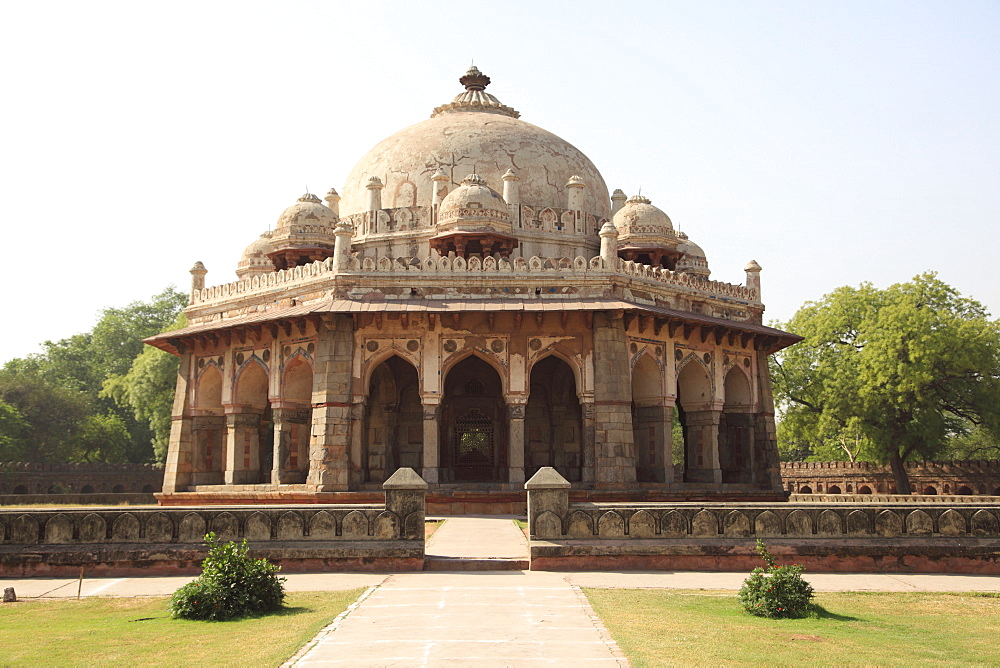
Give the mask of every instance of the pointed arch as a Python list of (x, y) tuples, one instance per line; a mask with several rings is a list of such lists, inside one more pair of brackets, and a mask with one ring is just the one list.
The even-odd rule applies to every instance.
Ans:
[(209, 411), (215, 414), (221, 414), (222, 406), (222, 385), (223, 379), (222, 372), (216, 364), (210, 363), (199, 374), (195, 392), (194, 408), (200, 411)]
[(394, 356), (409, 364), (414, 367), (418, 374), (420, 369), (420, 360), (418, 356), (411, 355), (407, 351), (401, 350), (395, 347), (387, 347), (383, 350), (380, 350), (365, 361), (361, 371), (362, 387), (367, 388), (370, 384), (373, 372), (382, 364)]
[(646, 350), (638, 356), (631, 370), (631, 384), (632, 396), (631, 409), (633, 436), (636, 458), (636, 479), (640, 482), (663, 482), (667, 480), (666, 469), (671, 466), (671, 433), (673, 410), (665, 404), (664, 374), (659, 362)]
[(567, 351), (559, 343), (555, 343), (548, 346), (529, 362), (529, 367), (524, 371), (529, 379), (535, 366), (548, 357), (553, 356), (566, 363), (566, 364), (572, 372), (574, 377), (574, 381), (578, 394), (584, 391), (585, 387), (585, 382), (584, 367), (579, 355)]
[(582, 477), (583, 453), (583, 415), (573, 365), (566, 361), (561, 354), (550, 353), (532, 363), (528, 376), (529, 384), (528, 400), (525, 409), (525, 475), (530, 478), (541, 466), (552, 466), (570, 482), (580, 481)]
[(443, 393), (440, 441), (442, 470), (442, 479), (453, 481), (488, 481), (501, 482), (507, 480), (508, 454), (508, 426), (504, 396), (504, 377), (488, 359), (476, 354), (466, 354), (447, 366), (443, 373)]
[(263, 363), (255, 357), (251, 357), (238, 372), (234, 380), (233, 403), (262, 409), (267, 406), (269, 383), (267, 370)]
[(419, 470), (422, 466), (423, 442), (423, 414), (419, 391), (419, 376), (416, 366), (400, 354), (389, 354), (370, 370), (366, 387), (367, 394), (363, 426), (361, 461), (360, 462), (364, 483), (382, 483), (399, 467), (404, 466)]
[(497, 358), (477, 349), (467, 349), (456, 353), (445, 360), (441, 368), (442, 384), (446, 383), (448, 377), (454, 368), (463, 363), (471, 357), (475, 358), (488, 365), (496, 372), (500, 382), (502, 395), (506, 396), (509, 390), (508, 385), (508, 370), (501, 364)]
[(724, 400), (726, 409), (743, 410), (748, 411), (752, 409), (753, 399), (750, 379), (744, 370), (737, 365), (732, 365), (726, 373), (724, 381)]
[(298, 351), (285, 363), (282, 375), (281, 390), (281, 398), (283, 402), (290, 402), (302, 405), (311, 405), (312, 397), (313, 373), (312, 363), (304, 353)]

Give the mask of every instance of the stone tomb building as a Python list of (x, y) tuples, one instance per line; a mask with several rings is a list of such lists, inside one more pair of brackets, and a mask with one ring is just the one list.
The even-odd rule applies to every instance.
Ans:
[[(541, 466), (553, 466), (582, 493), (631, 495), (636, 498), (784, 498), (776, 449), (767, 356), (799, 338), (763, 325), (759, 265), (747, 264), (745, 286), (712, 281), (705, 253), (647, 198), (609, 191), (600, 172), (582, 152), (564, 140), (519, 118), (519, 113), (484, 90), (491, 80), (473, 67), (459, 80), (466, 90), (418, 123), (380, 142), (354, 166), (340, 195), (332, 188), (322, 199), (306, 193), (280, 215), (276, 228), (252, 242), (239, 260), (236, 282), (206, 288), (204, 265), (194, 266), (188, 327), (146, 341), (181, 358), (163, 493), (202, 492), (309, 494), (374, 490), (400, 466), (415, 468), (438, 494), (451, 490), (514, 491)], [(684, 438), (672, 439), (675, 416)]]

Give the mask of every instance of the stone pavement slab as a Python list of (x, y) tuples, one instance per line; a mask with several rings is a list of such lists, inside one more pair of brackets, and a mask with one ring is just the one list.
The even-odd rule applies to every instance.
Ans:
[(375, 589), (353, 610), (325, 630), (290, 664), (297, 666), (425, 666), (429, 665), (522, 666), (575, 664), (616, 666), (629, 665), (578, 588), (571, 586), (561, 574), (533, 572), (485, 573), (421, 573), (392, 575), (383, 585)]
[(513, 521), (515, 516), (475, 516), (447, 517), (444, 522), (434, 533), (428, 541), (425, 550), (426, 556), (465, 559), (529, 559), (529, 549), (527, 540), (523, 532)]

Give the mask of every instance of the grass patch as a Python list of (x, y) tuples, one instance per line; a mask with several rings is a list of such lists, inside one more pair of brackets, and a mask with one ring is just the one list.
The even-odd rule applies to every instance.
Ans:
[(0, 664), (7, 666), (136, 666), (189, 666), (202, 665), (277, 666), (291, 656), (362, 593), (363, 589), (330, 592), (289, 593), (286, 599), (286, 607), (274, 614), (223, 622), (193, 621), (169, 618), (167, 597), (139, 598), (91, 598), (80, 600), (30, 600), (0, 606)]
[(602, 620), (634, 666), (685, 665), (865, 665), (891, 666), (936, 665), (1000, 665), (1000, 598), (972, 593), (886, 593), (860, 592), (816, 594), (812, 615), (804, 618), (771, 620), (744, 614), (733, 592), (585, 589), (585, 593)]

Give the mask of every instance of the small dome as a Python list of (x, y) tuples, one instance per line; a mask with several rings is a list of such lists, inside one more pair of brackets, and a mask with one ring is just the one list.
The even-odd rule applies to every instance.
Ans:
[(689, 239), (685, 233), (681, 232), (677, 236), (682, 239), (676, 250), (683, 255), (678, 259), (676, 267), (677, 271), (698, 275), (708, 279), (710, 272), (704, 250), (698, 245)]
[(509, 207), (499, 193), (488, 186), (483, 178), (474, 173), (465, 177), (459, 186), (446, 196), (439, 207), (438, 227), (447, 227), (458, 225), (464, 230), (471, 230), (477, 228), (491, 228), (511, 232)]
[(324, 226), (332, 229), (338, 221), (337, 215), (316, 196), (310, 193), (306, 193), (298, 199), (296, 203), (286, 209), (279, 218), (277, 224), (277, 230), (287, 229), (295, 226)]
[(276, 269), (267, 254), (271, 251), (270, 232), (266, 232), (253, 242), (243, 251), (236, 270), (237, 277), (241, 280), (259, 274), (272, 272)]
[(632, 235), (649, 234), (673, 236), (673, 226), (669, 217), (660, 209), (652, 205), (650, 200), (640, 195), (636, 195), (628, 199), (624, 206), (613, 216), (613, 221), (619, 232), (625, 235)]

